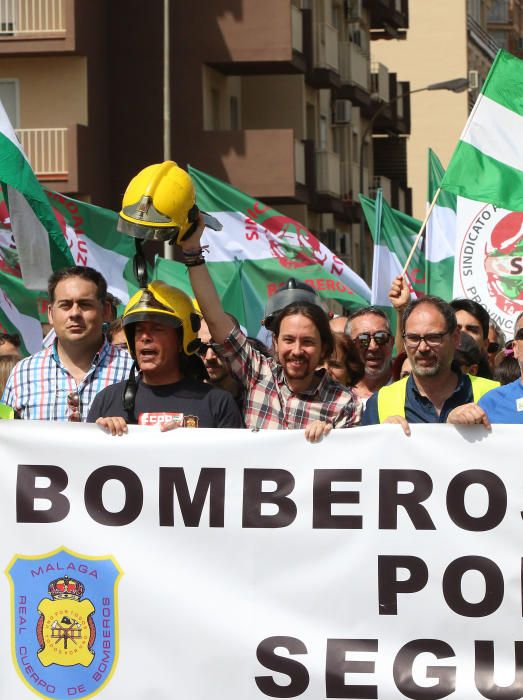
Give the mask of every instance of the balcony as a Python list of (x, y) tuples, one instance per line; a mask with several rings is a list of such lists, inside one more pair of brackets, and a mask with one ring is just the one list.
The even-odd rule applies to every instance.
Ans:
[(51, 189), (64, 193), (90, 192), (94, 184), (89, 180), (90, 174), (95, 172), (93, 165), (93, 146), (88, 128), (82, 125), (73, 125), (68, 127), (57, 128), (27, 129), (18, 129), (16, 132), (26, 156), (38, 179)]
[(371, 37), (385, 39), (404, 39), (409, 25), (409, 21), (408, 0), (365, 0), (370, 13), (371, 23)]
[(76, 7), (77, 0), (0, 0), (0, 54), (14, 56), (51, 54), (75, 51), (76, 33), (75, 21), (80, 21), (77, 15)]
[(483, 29), (479, 23), (475, 21), (471, 15), (467, 15), (467, 32), (469, 39), (473, 41), (480, 50), (489, 58), (493, 60), (497, 54), (498, 48), (497, 44), (487, 32)]
[[(198, 30), (198, 42), (203, 50), (201, 54), (206, 63), (224, 74), (233, 75), (280, 74), (301, 73), (305, 72), (303, 15), (301, 10), (291, 4), (290, 0), (266, 0), (262, 3), (257, 0), (242, 0), (242, 14), (240, 22), (233, 12), (224, 12), (220, 2), (216, 0), (206, 0), (205, 14), (211, 16), (214, 11), (217, 16), (216, 22), (204, 23)], [(189, 14), (196, 12), (190, 3), (180, 3), (181, 6), (187, 4), (187, 8), (181, 8), (181, 12)]]
[(24, 151), (38, 179), (45, 181), (63, 181), (68, 179), (68, 156), (66, 144), (67, 140), (67, 128), (51, 128), (47, 129), (17, 129), (16, 133)]
[(0, 37), (8, 36), (21, 37), (31, 35), (52, 35), (57, 36), (64, 35), (66, 31), (63, 0), (0, 0)]
[(380, 63), (376, 62), (372, 64), (371, 81), (371, 91), (376, 98), (383, 102), (389, 102), (391, 97), (390, 90), (389, 72), (386, 66)]
[(331, 195), (339, 198), (341, 194), (341, 174), (340, 159), (338, 154), (325, 150), (316, 151), (316, 189), (318, 193)]
[(338, 30), (325, 23), (316, 23), (314, 51), (314, 67), (325, 68), (339, 73)]

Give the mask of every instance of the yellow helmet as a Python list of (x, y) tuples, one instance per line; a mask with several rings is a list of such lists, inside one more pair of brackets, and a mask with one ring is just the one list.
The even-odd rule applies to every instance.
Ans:
[(122, 319), (127, 341), (131, 355), (135, 358), (135, 346), (133, 324), (144, 321), (152, 321), (177, 328), (182, 327), (183, 352), (187, 355), (193, 354), (198, 350), (200, 343), (198, 332), (200, 328), (200, 316), (194, 307), (190, 297), (181, 290), (171, 286), (161, 281), (157, 280), (150, 283), (146, 289), (141, 289), (131, 297), (125, 309)]
[[(171, 241), (178, 242), (192, 234), (196, 228), (199, 214), (193, 182), (189, 174), (173, 161), (166, 161), (160, 164), (151, 165), (140, 171), (130, 182), (124, 195), (117, 230), (136, 238), (164, 242)], [(221, 224), (213, 217), (204, 214), (205, 224), (216, 230), (221, 230)]]

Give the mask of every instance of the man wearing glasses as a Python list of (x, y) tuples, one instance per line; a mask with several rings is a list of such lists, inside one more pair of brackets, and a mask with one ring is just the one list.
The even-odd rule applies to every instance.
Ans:
[(508, 384), (492, 390), (485, 394), (478, 402), (481, 409), (485, 411), (491, 423), (516, 424), (523, 424), (523, 311), (516, 319), (513, 347), (514, 356), (518, 360), (521, 373), (521, 377)]
[(484, 393), (498, 385), (494, 381), (463, 374), (453, 362), (454, 352), (459, 344), (460, 334), (454, 309), (439, 297), (427, 296), (409, 302), (403, 316), (402, 331), (406, 352), (412, 367), (412, 372), (410, 376), (382, 388), (369, 399), (362, 420), (362, 425), (370, 425), (387, 422), (401, 424), (405, 432), (409, 434), (408, 423), (442, 423), (447, 422), (460, 423), (465, 422), (482, 423), (489, 428), (488, 416), (475, 404)]
[(48, 314), (56, 334), (54, 342), (43, 350), (22, 360), (12, 369), (1, 400), (12, 408), (24, 419), (70, 421), (76, 422), (85, 421), (92, 402), (101, 389), (128, 376), (132, 363), (129, 354), (109, 344), (104, 337), (102, 329), (109, 312), (106, 281), (100, 273), (92, 268), (80, 266), (62, 269), (52, 274), (48, 284), (49, 305)]
[(349, 316), (345, 332), (351, 337), (357, 348), (365, 369), (365, 373), (363, 377), (354, 388), (357, 395), (363, 403), (374, 393), (390, 382), (392, 371), (391, 363), (394, 340), (390, 330), (389, 322), (385, 314), (378, 307), (366, 307), (355, 312)]

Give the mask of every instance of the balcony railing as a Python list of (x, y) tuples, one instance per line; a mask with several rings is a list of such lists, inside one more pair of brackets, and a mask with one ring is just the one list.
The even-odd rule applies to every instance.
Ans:
[(484, 52), (488, 56), (494, 60), (498, 50), (498, 47), (496, 43), (488, 33), (475, 21), (471, 15), (467, 15), (467, 27), (469, 36)]
[(0, 0), (0, 36), (47, 34), (65, 34), (64, 0)]
[(323, 150), (316, 152), (316, 169), (317, 179), (316, 188), (319, 193), (324, 193), (339, 197), (341, 193), (341, 177), (340, 158), (336, 153)]
[(18, 129), (16, 132), (25, 153), (36, 175), (43, 180), (66, 180), (68, 175), (67, 148), (66, 149), (67, 128), (50, 128), (48, 129)]

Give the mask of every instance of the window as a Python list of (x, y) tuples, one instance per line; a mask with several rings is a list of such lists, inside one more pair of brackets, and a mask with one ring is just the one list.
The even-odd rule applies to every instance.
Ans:
[(219, 89), (215, 88), (211, 88), (211, 111), (212, 129), (216, 130), (220, 129), (220, 104), (221, 102)]
[(238, 98), (235, 96), (230, 96), (230, 130), (239, 130), (240, 128), (239, 109)]
[(11, 80), (0, 80), (0, 100), (14, 129), (19, 128), (19, 111), (18, 106), (19, 102), (18, 95), (18, 80), (13, 79)]
[(320, 150), (326, 150), (328, 142), (328, 121), (326, 115), (321, 115), (319, 125), (320, 129), (319, 140), (319, 146)]

